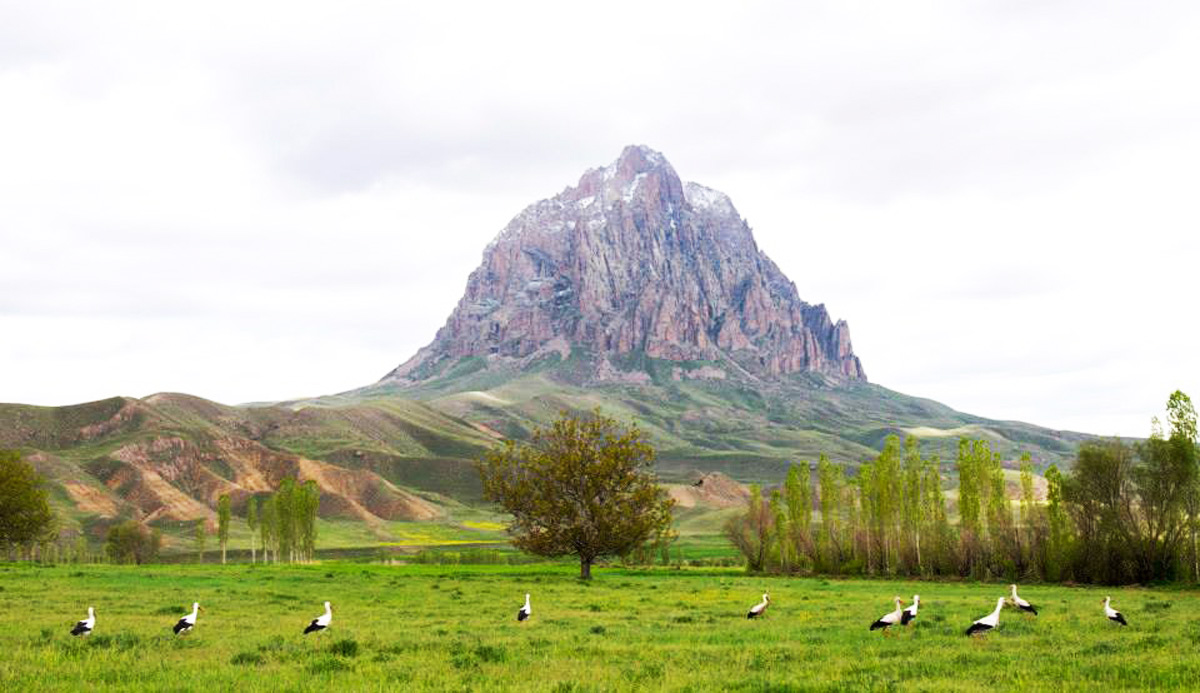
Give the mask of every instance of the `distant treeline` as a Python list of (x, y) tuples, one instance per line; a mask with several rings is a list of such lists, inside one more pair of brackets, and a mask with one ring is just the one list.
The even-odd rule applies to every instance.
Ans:
[[(1200, 523), (1200, 477), (1195, 410), (1188, 396), (1177, 391), (1167, 400), (1168, 432), (1155, 420), (1149, 440), (1130, 445), (1117, 439), (1088, 442), (1080, 446), (1074, 468), (1066, 475), (1052, 464), (1045, 472), (1045, 501), (1035, 499), (1034, 471), (1027, 454), (1021, 457), (1019, 502), (1009, 501), (1000, 455), (984, 440), (960, 439), (954, 464), (958, 475), (958, 498), (953, 507), (948, 501), (939, 458), (922, 456), (917, 439), (889, 437), (878, 457), (860, 467), (857, 476), (848, 476), (844, 467), (821, 456), (814, 481), (808, 464), (792, 465), (784, 485), (766, 497), (754, 486), (747, 512), (728, 521), (724, 532), (745, 557), (749, 570), (763, 572), (1030, 579), (1118, 584), (1200, 579), (1197, 533)], [(952, 523), (950, 511), (956, 505), (958, 522)]]

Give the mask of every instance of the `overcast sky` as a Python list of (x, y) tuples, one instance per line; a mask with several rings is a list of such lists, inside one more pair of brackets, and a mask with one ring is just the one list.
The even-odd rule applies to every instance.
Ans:
[(791, 3), (516, 3), (193, 3), (0, 2), (0, 401), (53, 405), (176, 390), (230, 403), (333, 393), (373, 382), (429, 341), (455, 305), (487, 242), (523, 207), (575, 183), (583, 170), (613, 161), (625, 144), (643, 143), (664, 153), (682, 177), (728, 192), (765, 250), (797, 285), (802, 297), (846, 321), (871, 381), (976, 414), (1102, 434), (1144, 435), (1174, 388), (1200, 398), (1200, 322), (1196, 318), (1200, 172), (1200, 5), (1193, 2)]

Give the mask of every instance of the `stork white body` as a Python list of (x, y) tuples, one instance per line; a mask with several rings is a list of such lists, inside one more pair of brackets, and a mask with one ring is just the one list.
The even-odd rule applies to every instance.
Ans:
[(894, 597), (895, 609), (891, 612), (884, 615), (871, 624), (869, 630), (884, 629), (885, 633), (891, 626), (901, 622), (903, 611), (901, 604), (901, 597)]
[(747, 614), (747, 619), (753, 619), (763, 615), (769, 605), (769, 595), (765, 592), (762, 596), (762, 601), (751, 608)]
[(1122, 626), (1128, 626), (1127, 622), (1122, 613), (1112, 608), (1110, 604), (1111, 598), (1106, 596), (1104, 603), (1104, 610), (1107, 618), (1112, 621), (1118, 623)]
[(530, 593), (525, 595), (525, 604), (518, 610), (517, 619), (520, 622), (527, 620), (531, 615)]
[(89, 606), (87, 618), (81, 620), (76, 623), (71, 632), (72, 636), (85, 636), (90, 634), (94, 628), (95, 622), (94, 608)]
[(1000, 596), (993, 612), (986, 616), (977, 620), (967, 629), (966, 634), (969, 636), (979, 633), (987, 632), (998, 627), (1000, 613), (1004, 606), (1005, 598)]
[(198, 602), (193, 604), (193, 609), (191, 613), (180, 618), (173, 628), (175, 635), (182, 635), (190, 632), (195, 625), (197, 621), (199, 606)]
[(330, 602), (326, 601), (324, 604), (325, 610), (322, 615), (312, 620), (308, 626), (304, 630), (305, 635), (312, 632), (318, 632), (328, 628), (331, 623), (332, 618)]
[(1036, 608), (1032, 606), (1029, 602), (1017, 595), (1017, 587), (1014, 583), (1011, 587), (1011, 598), (1015, 606), (1026, 613), (1030, 613), (1036, 616), (1037, 612)]
[(916, 618), (919, 606), (919, 595), (914, 595), (912, 604), (902, 612), (900, 624), (906, 626)]

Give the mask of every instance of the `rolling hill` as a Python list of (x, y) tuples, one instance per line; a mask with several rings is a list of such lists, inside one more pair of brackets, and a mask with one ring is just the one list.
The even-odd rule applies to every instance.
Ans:
[[(182, 394), (159, 394), (141, 399), (118, 397), (64, 408), (0, 404), (0, 447), (21, 449), (50, 482), (63, 518), (98, 537), (110, 523), (126, 517), (175, 530), (200, 518), (212, 523), (217, 497), (228, 492), (238, 514), (250, 496), (270, 491), (286, 475), (314, 481), (321, 487), (321, 518), (360, 527), (359, 536), (389, 542), (407, 522), (454, 523), (479, 506), (480, 488), (471, 461), (499, 439), (523, 436), (562, 413), (598, 409), (643, 427), (659, 451), (659, 471), (665, 482), (688, 485), (707, 473), (721, 472), (740, 482), (778, 483), (791, 463), (824, 455), (852, 465), (875, 454), (889, 434), (918, 435), (927, 450), (949, 461), (959, 436), (987, 438), (1010, 461), (1027, 450), (1039, 466), (1067, 461), (1085, 435), (966, 414), (871, 383), (852, 347), (848, 323), (832, 320), (824, 305), (804, 302), (793, 284), (761, 250), (728, 196), (681, 179), (662, 155), (644, 147), (628, 147), (613, 164), (586, 172), (577, 185), (525, 209), (489, 245), (458, 306), (431, 343), (372, 385), (337, 395), (266, 405), (229, 406)], [(699, 506), (721, 507), (699, 496)]]

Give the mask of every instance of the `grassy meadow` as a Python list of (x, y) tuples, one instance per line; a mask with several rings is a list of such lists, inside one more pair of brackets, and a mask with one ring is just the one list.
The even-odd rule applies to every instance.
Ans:
[[(1036, 618), (1005, 609), (999, 630), (974, 640), (962, 634), (971, 621), (988, 613), (1007, 585), (752, 577), (737, 569), (599, 569), (592, 584), (579, 583), (574, 565), (481, 566), (381, 565), (329, 562), (308, 566), (191, 565), (141, 566), (0, 564), (0, 690), (239, 690), (698, 691), (991, 690), (1195, 690), (1200, 687), (1200, 602), (1197, 591), (1026, 585), (1021, 594), (1042, 611)], [(868, 631), (868, 624), (890, 609), (893, 594), (910, 599), (914, 591), (923, 597), (917, 625), (887, 637)], [(326, 599), (333, 603), (334, 621), (329, 631), (305, 637), (300, 632)], [(178, 639), (169, 629), (196, 599), (203, 606), (195, 633)], [(95, 634), (78, 640), (67, 633), (90, 605), (97, 609)], [(1105, 620), (1100, 601), (1109, 593), (1131, 623), (1124, 629)], [(773, 602), (764, 620), (746, 621), (745, 612), (768, 590)], [(533, 618), (519, 625), (514, 616), (526, 592), (532, 593)]]

